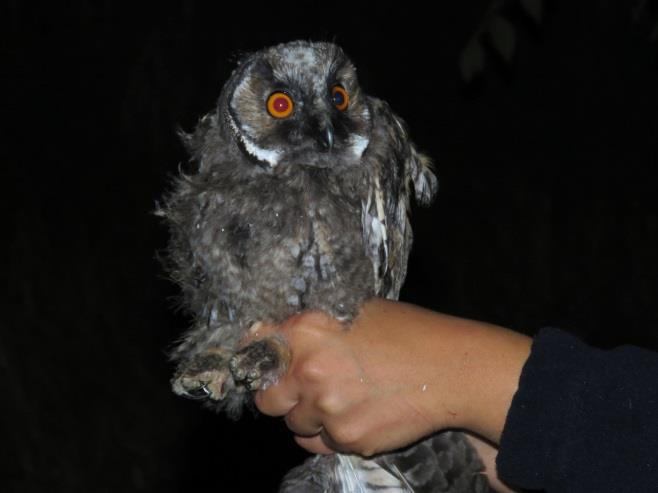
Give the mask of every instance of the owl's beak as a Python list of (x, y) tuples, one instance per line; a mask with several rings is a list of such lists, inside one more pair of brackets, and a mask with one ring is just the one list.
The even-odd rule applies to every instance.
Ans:
[(326, 152), (330, 151), (333, 147), (334, 139), (334, 132), (333, 127), (331, 123), (327, 123), (318, 129), (317, 139), (316, 139), (320, 146), (322, 151)]

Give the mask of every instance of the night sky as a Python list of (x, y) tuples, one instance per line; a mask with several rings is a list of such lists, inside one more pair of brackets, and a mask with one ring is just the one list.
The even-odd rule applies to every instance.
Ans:
[[(239, 54), (293, 39), (334, 40), (355, 62), (365, 91), (388, 101), (409, 125), (414, 142), (433, 157), (441, 188), (432, 208), (412, 211), (416, 238), (402, 299), (436, 310), (504, 325), (531, 335), (547, 324), (563, 328), (602, 348), (628, 343), (658, 349), (658, 188), (658, 53), (656, 8), (634, 9), (642, 1), (546, 1), (540, 23), (512, 0), (493, 13), (489, 1), (433, 2), (432, 7), (414, 8), (407, 2), (383, 2), (367, 7), (352, 2), (296, 5), (279, 2), (228, 8), (224, 2), (165, 2), (124, 6), (117, 2), (10, 2), (0, 8), (2, 180), (4, 247), (2, 274), (8, 286), (0, 316), (0, 492), (104, 492), (273, 491), (284, 472), (304, 459), (281, 420), (248, 415), (236, 423), (171, 394), (168, 383), (173, 369), (165, 354), (190, 320), (175, 309), (177, 288), (167, 280), (155, 255), (166, 245), (167, 231), (152, 212), (185, 155), (176, 128), (191, 130), (199, 116), (211, 110)], [(460, 57), (475, 33), (481, 33), (485, 69), (467, 84), (460, 73)], [(487, 30), (501, 18), (514, 34), (510, 52), (503, 51)]]

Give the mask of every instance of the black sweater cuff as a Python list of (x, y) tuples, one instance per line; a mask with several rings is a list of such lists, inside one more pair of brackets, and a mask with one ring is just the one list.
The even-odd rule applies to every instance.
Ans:
[(611, 351), (604, 351), (587, 346), (575, 337), (556, 329), (543, 329), (535, 338), (530, 356), (523, 369), (502, 435), (497, 463), (498, 475), (510, 485), (530, 489), (565, 492), (612, 491), (658, 491), (658, 354), (627, 345)]

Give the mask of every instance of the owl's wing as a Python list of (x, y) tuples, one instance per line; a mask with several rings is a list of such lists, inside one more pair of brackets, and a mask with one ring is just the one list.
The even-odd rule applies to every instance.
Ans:
[(463, 433), (449, 431), (436, 434), (425, 440), (409, 448), (378, 456), (374, 461), (381, 467), (400, 479), (410, 491), (417, 493), (456, 493), (460, 492), (481, 493), (493, 493), (486, 477), (482, 472), (484, 468), (483, 464), (476, 451), (470, 444)]
[(363, 236), (366, 252), (372, 262), (375, 279), (375, 291), (377, 295), (396, 300), (406, 274), (407, 261), (412, 241), (412, 233), (408, 218), (410, 196), (413, 189), (417, 203), (421, 205), (430, 205), (438, 187), (438, 182), (431, 169), (430, 159), (418, 151), (410, 140), (403, 120), (394, 114), (386, 102), (369, 97), (373, 120), (373, 130), (369, 146), (364, 156), (370, 171), (368, 194), (362, 201), (362, 218)]
[(401, 493), (493, 493), (486, 478), (482, 473), (484, 466), (477, 454), (462, 433), (448, 431), (437, 434), (411, 447), (371, 458), (363, 458), (356, 455), (346, 455), (338, 454), (314, 456), (288, 473), (282, 483), (278, 493), (371, 493), (378, 491)]

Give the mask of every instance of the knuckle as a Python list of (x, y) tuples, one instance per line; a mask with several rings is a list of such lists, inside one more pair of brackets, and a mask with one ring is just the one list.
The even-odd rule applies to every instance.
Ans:
[(325, 415), (334, 415), (339, 413), (342, 408), (341, 404), (341, 400), (332, 394), (323, 394), (318, 398), (316, 402), (316, 406), (319, 411)]
[(327, 372), (322, 363), (316, 358), (312, 359), (307, 359), (301, 362), (298, 367), (298, 376), (304, 381), (315, 383), (325, 380), (327, 376)]
[(338, 444), (342, 446), (346, 446), (352, 449), (358, 446), (362, 437), (361, 430), (356, 427), (347, 425), (343, 425), (329, 431), (328, 432), (333, 440)]

